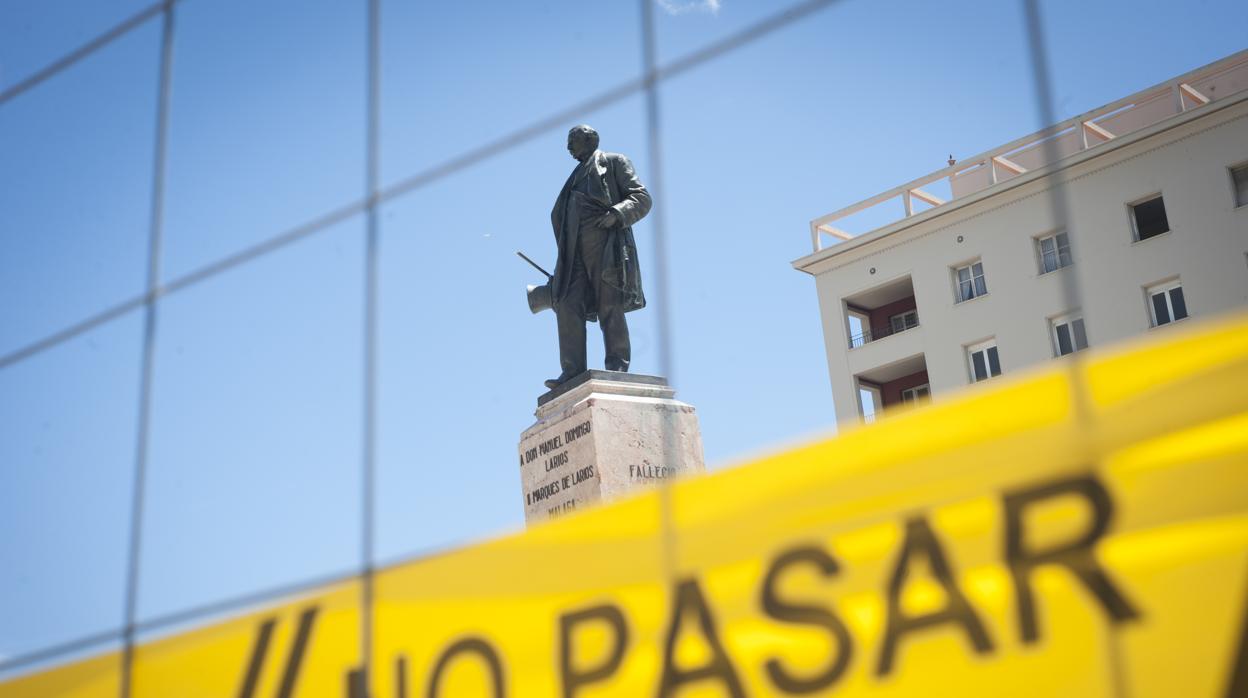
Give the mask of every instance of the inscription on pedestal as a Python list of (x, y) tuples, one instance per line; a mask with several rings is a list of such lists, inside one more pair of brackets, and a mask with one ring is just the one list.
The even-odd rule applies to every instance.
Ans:
[(578, 505), (599, 500), (598, 478), (594, 460), (594, 451), (590, 439), (594, 428), (587, 409), (579, 411), (583, 419), (569, 419), (531, 435), (521, 443), (521, 468), (532, 474), (532, 483), (525, 491), (526, 516), (533, 510), (543, 510), (548, 518), (575, 511)]
[(641, 465), (629, 464), (629, 475), (631, 479), (646, 480), (652, 480), (665, 479), (673, 476), (678, 473), (678, 469), (665, 466)]
[(703, 470), (700, 436), (693, 407), (672, 399), (673, 393), (661, 380), (653, 377), (631, 377), (627, 380), (602, 380), (594, 378), (538, 406), (538, 421), (523, 433), (518, 451), (526, 521), (530, 523), (572, 513), (590, 505), (654, 486), (666, 479)]

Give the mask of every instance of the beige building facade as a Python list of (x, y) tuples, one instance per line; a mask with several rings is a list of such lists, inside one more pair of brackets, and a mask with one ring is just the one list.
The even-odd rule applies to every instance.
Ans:
[[(811, 222), (812, 253), (792, 264), (815, 277), (836, 414), (839, 424), (871, 419), (897, 405), (922, 400), (1072, 353), (1248, 305), (1248, 55), (1248, 50), (933, 173)], [(1066, 225), (1056, 224), (1052, 196), (1059, 182), (1065, 197)], [(846, 225), (865, 216), (873, 227), (857, 235)], [(898, 220), (876, 225), (890, 205), (900, 214)]]

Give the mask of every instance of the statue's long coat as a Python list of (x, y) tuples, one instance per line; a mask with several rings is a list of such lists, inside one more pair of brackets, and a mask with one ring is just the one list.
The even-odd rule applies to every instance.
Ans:
[[(575, 168), (560, 192), (552, 212), (552, 224), (558, 248), (558, 257), (551, 284), (552, 295), (556, 308), (570, 286), (574, 255), (577, 251), (579, 228), (565, 233), (565, 219), (572, 189), (581, 177), (588, 177), (588, 193), (595, 199), (613, 208), (618, 214), (622, 224), (609, 230), (610, 239), (605, 247), (602, 268), (605, 281), (621, 289), (625, 300), (624, 313), (645, 307), (632, 225), (649, 213), (652, 203), (650, 195), (639, 180), (629, 159), (621, 154), (595, 151), (589, 162)], [(588, 319), (596, 319), (597, 309), (596, 305), (587, 309)]]

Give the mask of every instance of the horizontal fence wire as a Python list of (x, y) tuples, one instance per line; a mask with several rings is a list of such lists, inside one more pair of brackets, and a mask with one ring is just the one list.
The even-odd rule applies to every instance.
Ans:
[[(714, 60), (808, 17), (840, 0), (806, 0), (770, 16), (716, 42), (659, 66), (644, 70), (641, 77), (621, 83), (573, 105), (475, 147), (386, 187), (366, 193), (366, 197), (343, 205), (306, 222), (161, 284), (154, 282), (146, 293), (126, 300), (0, 357), (0, 371), (16, 364), (158, 300), (295, 243), (344, 220), (498, 156), (548, 132), (566, 127), (571, 120), (611, 105), (644, 91), (656, 89), (657, 84)], [(136, 620), (114, 630), (97, 633), (0, 660), (0, 674), (128, 640), (135, 636), (221, 615), (359, 577), (359, 569), (347, 573), (316, 577), (185, 609), (143, 621)], [(182, 1), (164, 0), (143, 10), (0, 94), (0, 105), (38, 85)]]
[[(220, 616), (281, 599), (307, 593), (324, 586), (342, 583), (358, 578), (358, 570), (347, 571), (307, 578), (297, 581), (186, 608), (134, 623), (134, 632), (138, 635), (170, 629), (199, 620)], [(0, 662), (0, 672), (8, 672), (115, 643), (120, 646), (124, 639), (124, 628), (120, 627), (115, 629), (99, 632), (22, 654), (6, 658)]]
[(163, 0), (145, 8), (74, 50), (64, 55), (47, 66), (12, 86), (0, 92), (0, 105), (24, 93), (51, 78), (153, 18), (161, 14), (166, 6), (174, 4), (180, 0)]

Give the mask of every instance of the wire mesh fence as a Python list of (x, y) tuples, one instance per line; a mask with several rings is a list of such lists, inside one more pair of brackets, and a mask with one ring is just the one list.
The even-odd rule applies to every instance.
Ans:
[[(373, 571), (377, 564), (375, 532), (378, 383), (378, 274), (383, 254), (379, 244), (380, 208), (500, 156), (542, 136), (565, 129), (574, 121), (636, 96), (644, 97), (651, 186), (659, 203), (651, 221), (656, 243), (657, 291), (653, 298), (658, 317), (658, 365), (669, 378), (675, 369), (671, 311), (674, 289), (669, 277), (664, 212), (664, 122), (659, 88), (668, 80), (717, 61), (781, 29), (807, 21), (839, 0), (812, 0), (796, 3), (717, 41), (666, 62), (659, 61), (653, 0), (639, 0), (639, 74), (534, 120), (483, 140), (454, 156), (384, 184), (380, 174), (382, 0), (365, 0), (360, 10), (366, 15), (364, 98), (359, 106), (367, 128), (364, 149), (365, 177), (359, 198), (334, 203), (325, 211), (297, 225), (168, 279), (161, 273), (171, 94), (177, 87), (172, 64), (180, 10), (193, 0), (166, 0), (147, 7), (0, 93), (0, 109), (135, 30), (159, 22), (160, 41), (149, 220), (147, 256), (141, 292), (0, 355), (0, 371), (8, 370), (65, 343), (141, 309), (143, 320), (131, 501), (122, 623), (117, 628), (0, 660), (0, 671), (10, 672), (118, 643), (123, 647), (122, 697), (130, 694), (130, 673), (137, 636), (225, 613), (354, 575), (362, 579), (362, 655), (368, 662)], [(138, 616), (139, 581), (144, 551), (144, 517), (150, 494), (146, 485), (153, 401), (153, 362), (161, 337), (161, 308), (169, 298), (237, 268), (247, 267), (274, 253), (362, 215), (364, 219), (363, 320), (358, 340), (362, 356), (358, 476), (360, 490), (359, 559), (355, 568), (145, 619)], [(1022, 1), (1028, 37), (1028, 58), (1040, 123), (1054, 123), (1056, 112), (1038, 2)], [(1053, 216), (1060, 230), (1068, 215), (1060, 184), (1051, 193)], [(1062, 276), (1068, 306), (1081, 306), (1074, 274)]]
[[(662, 127), (658, 87), (665, 81), (714, 61), (791, 24), (804, 21), (837, 0), (816, 0), (795, 4), (718, 41), (662, 64), (658, 62), (651, 0), (639, 0), (642, 44), (639, 76), (595, 93), (572, 105), (483, 142), (467, 151), (382, 187), (378, 174), (380, 113), (380, 0), (367, 0), (366, 100), (361, 106), (367, 118), (365, 193), (301, 224), (163, 282), (160, 267), (168, 135), (170, 90), (174, 90), (172, 64), (178, 8), (190, 0), (167, 0), (145, 8), (0, 93), (0, 108), (146, 24), (160, 22), (161, 41), (149, 236), (144, 292), (108, 307), (0, 356), (0, 370), (8, 369), (141, 308), (144, 316), (129, 548), (123, 609), (124, 622), (120, 627), (0, 660), (0, 671), (10, 672), (121, 642), (123, 649), (122, 696), (129, 695), (136, 636), (206, 618), (308, 589), (345, 576), (359, 575), (363, 580), (363, 656), (369, 657), (371, 576), (375, 562), (373, 545), (377, 319), (378, 207), (487, 161), (542, 135), (566, 128), (571, 122), (640, 93), (645, 95), (652, 188), (661, 195)], [(308, 579), (140, 621), (137, 616), (138, 579), (143, 547), (142, 537), (153, 379), (152, 363), (159, 337), (160, 304), (172, 295), (264, 257), (361, 213), (366, 216), (365, 322), (362, 331), (364, 386), (360, 467), (362, 517), (359, 568), (343, 575)], [(666, 376), (673, 370), (670, 324), (662, 204), (654, 217), (658, 265), (657, 293), (652, 295), (660, 317), (659, 365)]]

